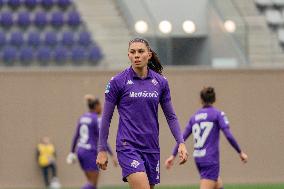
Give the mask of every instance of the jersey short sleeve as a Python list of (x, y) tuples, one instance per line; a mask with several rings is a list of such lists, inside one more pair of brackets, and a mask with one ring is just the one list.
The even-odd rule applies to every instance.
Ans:
[(219, 125), (221, 129), (228, 128), (229, 126), (229, 121), (227, 117), (224, 112), (219, 112), (218, 115), (218, 119)]
[(119, 91), (118, 82), (115, 78), (111, 78), (111, 79), (107, 85), (106, 84), (105, 95), (105, 100), (106, 100), (112, 103), (117, 104), (119, 96)]
[(170, 90), (168, 82), (166, 78), (164, 76), (163, 79), (163, 84), (162, 93), (160, 99), (160, 103), (165, 103), (171, 100)]

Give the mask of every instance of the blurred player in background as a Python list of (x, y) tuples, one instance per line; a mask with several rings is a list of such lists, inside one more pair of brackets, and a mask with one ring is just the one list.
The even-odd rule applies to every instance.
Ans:
[(128, 57), (131, 62), (131, 66), (113, 78), (107, 86), (105, 93), (105, 101), (100, 137), (99, 153), (97, 158), (97, 162), (104, 171), (107, 167), (107, 158), (106, 149), (110, 123), (116, 105), (119, 113), (119, 125), (116, 143), (116, 147), (119, 163), (122, 168), (122, 176), (124, 181), (129, 183), (130, 188), (135, 189), (150, 189), (160, 182), (160, 157), (159, 138), (158, 105), (160, 103), (173, 135), (179, 145), (180, 165), (186, 162), (188, 155), (180, 129), (179, 123), (172, 106), (170, 92), (167, 79), (161, 75), (162, 71), (162, 67), (156, 53), (150, 47), (147, 41), (139, 38), (135, 38), (129, 42)]
[[(71, 151), (67, 157), (67, 163), (70, 164), (74, 163), (76, 159), (75, 150), (77, 146), (76, 152), (79, 160), (80, 165), (83, 170), (84, 171), (88, 181), (88, 183), (83, 186), (82, 189), (96, 189), (98, 181), (99, 174), (99, 170), (96, 164), (97, 150), (100, 122), (100, 117), (102, 110), (101, 104), (99, 100), (94, 98), (94, 96), (90, 95), (86, 95), (85, 98), (89, 111), (81, 116), (79, 119), (76, 132), (75, 133), (72, 144)], [(118, 166), (118, 163), (108, 144), (107, 149), (113, 160), (114, 166)]]
[[(37, 157), (38, 163), (42, 171), (43, 179), (44, 177), (44, 182), (46, 187), (50, 187), (51, 184), (54, 183), (58, 182), (59, 183), (57, 178), (56, 163), (55, 159), (56, 157), (55, 147), (54, 146), (50, 141), (49, 137), (45, 137), (47, 136), (43, 137), (42, 137), (40, 142), (37, 146)], [(49, 179), (49, 171), (51, 171), (51, 179)]]
[[(246, 164), (248, 157), (240, 148), (237, 142), (234, 138), (229, 128), (229, 122), (224, 112), (219, 111), (217, 108), (213, 107), (216, 98), (214, 88), (210, 87), (205, 87), (200, 93), (201, 100), (203, 107), (196, 112), (190, 119), (188, 124), (185, 129), (183, 136), (184, 140), (187, 140), (191, 133), (193, 133), (194, 141), (194, 150), (193, 154), (197, 168), (199, 172), (201, 181), (200, 182), (200, 189), (223, 189), (222, 181), (219, 175), (220, 164), (219, 159), (219, 134), (221, 129), (225, 136), (232, 146), (238, 153), (242, 161)], [(165, 164), (167, 169), (169, 169), (173, 166), (175, 157), (177, 153), (177, 145), (173, 151), (172, 155), (166, 160)]]

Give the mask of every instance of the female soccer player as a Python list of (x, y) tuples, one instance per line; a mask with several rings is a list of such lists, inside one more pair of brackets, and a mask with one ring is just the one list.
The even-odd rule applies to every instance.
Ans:
[(111, 79), (106, 88), (105, 95), (105, 102), (100, 133), (99, 153), (97, 159), (97, 163), (101, 169), (105, 170), (107, 167), (107, 159), (106, 148), (109, 131), (109, 127), (115, 106), (117, 106), (119, 114), (119, 123), (116, 144), (117, 158), (122, 169), (123, 181), (128, 182), (131, 189), (147, 189), (154, 188), (154, 185), (160, 183), (160, 162), (159, 135), (158, 110), (158, 104), (160, 103), (172, 132), (179, 146), (180, 164), (185, 163), (188, 155), (180, 129), (179, 123), (172, 106), (170, 92), (167, 79), (161, 75), (162, 71), (162, 67), (156, 53), (150, 47), (147, 41), (139, 38), (135, 38), (129, 42), (128, 57), (131, 62), (131, 66)]
[[(238, 144), (231, 133), (229, 127), (229, 122), (224, 112), (219, 111), (217, 108), (213, 107), (216, 98), (214, 88), (210, 87), (205, 87), (200, 93), (200, 95), (203, 107), (196, 112), (190, 119), (188, 124), (184, 131), (183, 136), (185, 141), (193, 132), (194, 142), (194, 150), (193, 155), (195, 159), (195, 162), (201, 178), (200, 185), (200, 189), (223, 189), (222, 181), (219, 175), (220, 164), (219, 163), (219, 131), (222, 130), (227, 139), (235, 150), (239, 153), (240, 159), (246, 164), (248, 157), (240, 148)], [(173, 151), (172, 155), (166, 160), (165, 164), (167, 169), (170, 169), (173, 165), (175, 157), (177, 153), (177, 145)]]
[[(76, 158), (75, 151), (76, 146), (78, 151), (76, 151), (81, 167), (84, 171), (88, 181), (88, 183), (81, 188), (84, 189), (96, 189), (98, 181), (99, 174), (99, 170), (96, 164), (97, 149), (99, 130), (99, 121), (98, 117), (101, 113), (101, 105), (98, 99), (96, 99), (91, 95), (86, 95), (85, 98), (88, 105), (89, 111), (81, 116), (79, 120), (76, 132), (73, 139), (71, 150), (69, 154), (66, 159), (68, 164), (74, 163)], [(117, 166), (118, 163), (109, 146), (106, 147), (113, 160), (114, 166)]]

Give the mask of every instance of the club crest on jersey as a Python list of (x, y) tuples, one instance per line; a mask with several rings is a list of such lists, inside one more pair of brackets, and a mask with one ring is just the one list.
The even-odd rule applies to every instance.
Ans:
[(153, 80), (151, 82), (155, 85), (159, 84), (157, 83), (159, 82), (155, 79), (151, 79)]
[(131, 80), (128, 80), (127, 83), (127, 85), (131, 85), (135, 83)]
[(140, 164), (137, 160), (133, 160), (131, 164), (131, 167), (137, 168)]

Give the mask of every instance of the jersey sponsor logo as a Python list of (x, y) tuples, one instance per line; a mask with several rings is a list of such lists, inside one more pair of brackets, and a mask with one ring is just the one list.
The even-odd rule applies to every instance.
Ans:
[(151, 79), (153, 80), (151, 82), (155, 85), (159, 84), (157, 83), (159, 82), (155, 79)]
[(131, 164), (131, 167), (137, 168), (140, 164), (137, 160), (133, 160)]
[(157, 94), (159, 93), (155, 91), (153, 92), (144, 91), (142, 92), (131, 92), (129, 93), (129, 97), (134, 98), (157, 98), (159, 94)]
[(128, 80), (127, 83), (127, 85), (131, 85), (135, 83), (131, 80)]

